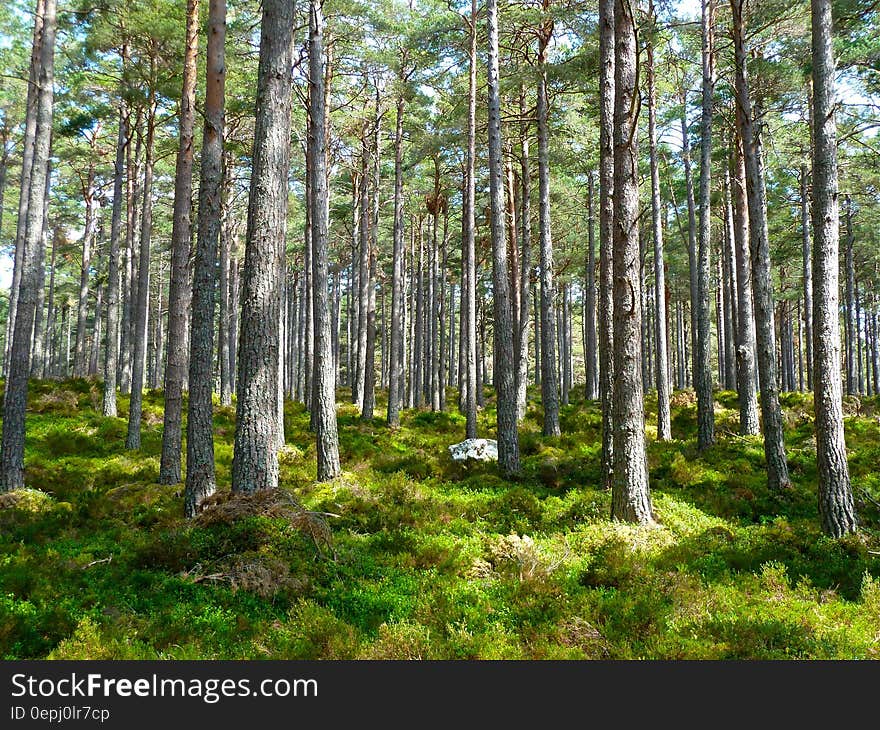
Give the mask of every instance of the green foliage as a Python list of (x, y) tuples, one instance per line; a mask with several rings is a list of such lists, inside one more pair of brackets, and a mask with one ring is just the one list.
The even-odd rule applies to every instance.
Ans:
[[(0, 656), (7, 658), (262, 658), (345, 659), (871, 658), (877, 656), (875, 637), (880, 629), (880, 567), (877, 563), (880, 487), (874, 472), (880, 441), (873, 402), (866, 398), (846, 421), (850, 460), (864, 533), (838, 542), (821, 536), (815, 512), (815, 455), (805, 442), (803, 416), (812, 409), (808, 397), (785, 396), (785, 414), (795, 488), (782, 497), (766, 490), (760, 439), (721, 432), (717, 446), (698, 454), (692, 441), (648, 442), (653, 500), (659, 527), (643, 528), (610, 522), (610, 496), (598, 483), (598, 412), (595, 403), (576, 402), (563, 410), (564, 436), (545, 440), (533, 420), (522, 424), (523, 478), (512, 484), (491, 465), (459, 466), (450, 462), (446, 447), (463, 436), (459, 415), (404, 412), (399, 430), (357, 420), (350, 406), (341, 406), (341, 440), (347, 446), (344, 475), (328, 484), (314, 484), (314, 452), (305, 409), (289, 403), (285, 411), (288, 448), (281, 459), (283, 490), (278, 496), (238, 502), (223, 489), (197, 521), (184, 521), (178, 488), (157, 485), (160, 423), (144, 422), (144, 447), (135, 455), (123, 450), (124, 419), (103, 419), (95, 412), (89, 380), (34, 384), (38, 406), (28, 417), (27, 490), (0, 497)], [(215, 418), (219, 481), (227, 484), (235, 413), (219, 407)], [(672, 414), (680, 421), (691, 418), (689, 394), (676, 393)], [(735, 407), (727, 393), (720, 393), (718, 414)], [(147, 394), (148, 407), (161, 411), (161, 393)], [(298, 505), (325, 516), (311, 523)]]

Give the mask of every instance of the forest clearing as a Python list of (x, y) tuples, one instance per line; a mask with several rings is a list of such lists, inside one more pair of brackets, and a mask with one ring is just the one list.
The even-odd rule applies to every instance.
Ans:
[(0, 449), (0, 656), (9, 659), (876, 659), (880, 632), (880, 181), (877, 177), (880, 7), (866, 0), (643, 2), (598, 1), (274, 0), (14, 0), (0, 8), (0, 359), (3, 392)]

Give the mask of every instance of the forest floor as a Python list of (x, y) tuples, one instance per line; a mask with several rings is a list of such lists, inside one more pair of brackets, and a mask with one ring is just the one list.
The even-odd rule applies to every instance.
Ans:
[[(163, 402), (159, 391), (146, 394), (142, 450), (124, 450), (128, 400), (120, 398), (120, 419), (100, 416), (100, 384), (85, 380), (32, 383), (26, 457), (28, 490), (0, 499), (0, 658), (423, 658), (427, 659), (736, 658), (867, 658), (880, 656), (880, 507), (880, 399), (848, 399), (846, 425), (852, 478), (863, 526), (862, 534), (842, 541), (827, 540), (819, 531), (811, 396), (784, 394), (787, 446), (795, 488), (781, 497), (766, 490), (761, 440), (736, 436), (736, 394), (716, 394), (717, 446), (696, 453), (694, 393), (677, 391), (673, 399), (673, 442), (655, 442), (655, 423), (648, 419), (650, 482), (659, 527), (638, 528), (609, 521), (610, 494), (599, 487), (600, 415), (596, 404), (578, 401), (562, 410), (562, 438), (541, 437), (539, 405), (532, 401), (520, 434), (524, 476), (514, 483), (500, 478), (493, 465), (462, 466), (450, 461), (447, 446), (463, 439), (464, 419), (457, 413), (405, 412), (402, 428), (392, 431), (380, 419), (361, 424), (352, 405), (340, 405), (339, 420), (343, 476), (329, 484), (314, 483), (314, 446), (303, 407), (288, 403), (285, 427), (288, 445), (281, 457), (283, 495), (232, 500), (228, 496), (234, 426), (233, 408), (215, 408), (216, 452), (220, 498), (193, 523), (182, 519), (182, 485), (157, 485)], [(480, 415), (480, 436), (494, 436), (492, 403)]]

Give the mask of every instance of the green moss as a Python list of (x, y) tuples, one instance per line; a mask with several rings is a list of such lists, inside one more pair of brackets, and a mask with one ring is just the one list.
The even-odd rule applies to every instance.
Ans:
[[(26, 453), (27, 490), (0, 497), (0, 656), (7, 658), (338, 658), (522, 659), (645, 658), (875, 658), (880, 627), (880, 566), (877, 562), (880, 526), (880, 430), (871, 398), (846, 404), (846, 428), (851, 472), (864, 532), (840, 542), (820, 535), (815, 506), (816, 474), (811, 395), (782, 394), (793, 489), (781, 495), (767, 490), (761, 438), (737, 436), (737, 395), (727, 391), (716, 393), (717, 445), (697, 453), (693, 392), (676, 392), (673, 398), (673, 442), (657, 443), (649, 427), (648, 456), (657, 528), (641, 528), (610, 522), (610, 493), (601, 489), (601, 416), (597, 403), (575, 400), (561, 410), (562, 437), (547, 439), (539, 434), (542, 415), (534, 388), (520, 432), (523, 475), (510, 482), (491, 464), (455, 464), (446, 449), (465, 435), (461, 414), (405, 411), (400, 429), (388, 429), (379, 418), (365, 423), (340, 391), (340, 438), (344, 475), (328, 484), (315, 484), (315, 448), (302, 405), (285, 404), (286, 448), (280, 459), (282, 486), (308, 509), (325, 514), (321, 527), (269, 511), (192, 524), (183, 520), (181, 487), (156, 485), (161, 441), (162, 393), (146, 392), (142, 449), (125, 451), (127, 397), (119, 397), (121, 418), (100, 417), (100, 383), (81, 379), (58, 383), (32, 382)], [(221, 491), (229, 487), (235, 410), (215, 403), (216, 462)], [(495, 412), (491, 396), (478, 418), (480, 436), (494, 436)], [(653, 393), (646, 401), (651, 424), (657, 403)]]

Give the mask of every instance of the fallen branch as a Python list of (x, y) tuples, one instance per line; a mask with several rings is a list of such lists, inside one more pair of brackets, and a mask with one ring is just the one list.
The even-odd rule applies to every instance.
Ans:
[(112, 560), (112, 553), (109, 557), (102, 559), (92, 561), (81, 567), (83, 571), (84, 570), (99, 564), (106, 563), (110, 563)]

